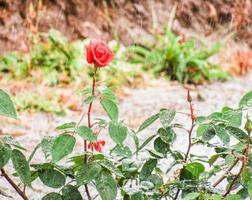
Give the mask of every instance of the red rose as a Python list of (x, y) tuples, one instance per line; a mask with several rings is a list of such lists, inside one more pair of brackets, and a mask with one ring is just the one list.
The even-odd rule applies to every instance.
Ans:
[(95, 40), (96, 41), (91, 41), (89, 45), (87, 46), (86, 51), (87, 61), (89, 64), (93, 64), (93, 63), (98, 67), (103, 67), (107, 65), (113, 58), (113, 53), (111, 49), (109, 48), (107, 44), (101, 41)]

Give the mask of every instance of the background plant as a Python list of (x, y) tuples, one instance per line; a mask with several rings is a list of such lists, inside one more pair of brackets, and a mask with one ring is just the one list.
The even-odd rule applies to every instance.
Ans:
[(159, 76), (162, 75), (168, 76), (172, 80), (177, 80), (182, 83), (201, 83), (204, 81), (220, 80), (224, 80), (228, 78), (228, 74), (220, 69), (217, 65), (210, 62), (209, 58), (218, 52), (221, 47), (219, 43), (214, 44), (210, 47), (205, 48), (201, 48), (197, 46), (195, 40), (191, 39), (192, 40), (184, 41), (181, 37), (175, 36), (168, 28), (164, 35), (157, 35), (154, 42), (149, 43), (144, 46), (137, 45), (128, 48), (129, 56), (129, 61), (136, 63), (141, 63), (145, 69), (153, 72), (154, 74)]

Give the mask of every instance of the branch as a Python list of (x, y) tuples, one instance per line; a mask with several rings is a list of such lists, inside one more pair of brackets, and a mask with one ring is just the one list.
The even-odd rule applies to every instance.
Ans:
[(219, 178), (213, 185), (213, 187), (215, 187), (221, 183), (226, 177), (226, 175), (228, 175), (236, 165), (238, 163), (239, 159), (237, 158), (233, 164), (233, 165), (230, 166), (224, 174), (224, 175)]
[(1, 174), (9, 183), (15, 190), (20, 196), (20, 198), (21, 196), (23, 200), (29, 200), (25, 193), (25, 192), (22, 191), (15, 183), (8, 175), (3, 168), (2, 170), (1, 168), (1, 173), (3, 174)]
[(233, 180), (230, 185), (228, 189), (224, 195), (222, 196), (225, 197), (232, 191), (233, 187), (233, 186), (237, 180), (240, 176), (245, 166), (245, 162), (242, 162), (242, 165), (238, 173)]
[[(187, 100), (189, 104), (190, 111), (190, 115), (189, 115), (191, 119), (191, 126), (189, 130), (187, 131), (188, 133), (188, 146), (184, 161), (185, 165), (186, 164), (189, 156), (192, 145), (192, 135), (194, 128), (196, 124), (195, 125), (196, 115), (194, 113), (194, 109), (193, 107), (192, 100), (189, 89), (187, 95)], [(176, 200), (178, 198), (180, 191), (180, 189), (178, 189), (175, 195), (174, 199)]]

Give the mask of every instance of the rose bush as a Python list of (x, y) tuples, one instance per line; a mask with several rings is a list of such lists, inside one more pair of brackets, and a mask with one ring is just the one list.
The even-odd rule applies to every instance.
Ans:
[[(110, 89), (97, 87), (96, 82), (97, 69), (106, 64), (111, 60), (112, 51), (103, 43), (100, 51), (98, 45), (91, 42), (87, 49), (87, 60), (93, 64), (93, 83), (91, 88), (87, 88), (81, 92), (86, 97), (82, 104), (87, 105), (87, 110), (78, 122), (71, 122), (63, 124), (57, 127), (59, 134), (54, 137), (45, 137), (34, 149), (30, 155), (26, 156), (25, 148), (18, 144), (12, 137), (7, 135), (0, 139), (0, 164), (1, 174), (24, 200), (33, 199), (26, 195), (25, 187), (32, 189), (33, 182), (38, 180), (47, 187), (54, 189), (52, 193), (44, 194), (43, 200), (73, 200), (92, 199), (113, 200), (117, 199), (130, 200), (156, 200), (177, 199), (190, 200), (194, 199), (203, 200), (240, 200), (252, 197), (252, 170), (251, 139), (252, 123), (251, 119), (252, 103), (252, 92), (249, 92), (242, 97), (238, 105), (233, 108), (225, 106), (222, 110), (205, 116), (197, 116), (194, 110), (193, 100), (188, 92), (186, 101), (188, 102), (188, 113), (178, 112), (172, 109), (162, 109), (144, 121), (137, 130), (129, 129), (120, 118), (117, 98)], [(0, 114), (8, 117), (17, 118), (14, 106), (9, 96), (4, 91), (0, 90)], [(108, 117), (103, 119), (92, 119), (92, 106), (94, 101), (98, 101)], [(115, 145), (109, 152), (102, 152), (102, 148), (106, 142), (98, 138), (102, 132), (106, 132)], [(184, 133), (184, 137), (187, 137), (186, 151), (182, 152), (173, 145), (179, 133)], [(140, 141), (140, 135), (147, 133), (145, 129), (159, 121), (160, 128), (144, 141)], [(77, 136), (84, 140), (83, 152), (73, 153)], [(191, 151), (195, 146), (199, 146), (203, 149), (207, 149), (211, 156), (203, 156), (199, 154), (195, 154)], [(38, 164), (32, 160), (39, 148), (44, 152), (44, 161)], [(14, 182), (8, 172), (12, 165), (15, 171), (13, 175), (18, 177), (25, 189), (20, 189), (21, 185)], [(188, 116), (189, 126), (176, 122), (176, 116), (181, 114)], [(131, 140), (134, 145), (126, 146), (126, 141)], [(82, 121), (87, 114), (87, 123)]]

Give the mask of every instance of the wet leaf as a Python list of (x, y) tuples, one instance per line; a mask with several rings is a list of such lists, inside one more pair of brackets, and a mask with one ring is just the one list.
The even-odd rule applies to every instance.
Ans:
[(80, 126), (76, 131), (76, 133), (80, 136), (85, 140), (92, 142), (96, 142), (96, 138), (97, 139), (95, 134), (93, 133), (92, 129), (91, 129), (86, 126)]
[(70, 185), (65, 185), (67, 186), (64, 186), (62, 190), (62, 194), (63, 200), (81, 200), (83, 199), (78, 189), (74, 186)]
[(155, 168), (157, 164), (157, 159), (151, 159), (147, 160), (143, 166), (141, 171), (139, 177), (141, 181), (145, 180), (149, 179), (148, 178), (152, 173), (152, 172)]
[(31, 184), (31, 174), (30, 170), (29, 165), (25, 157), (22, 152), (16, 149), (14, 149), (11, 154), (11, 159), (15, 169), (18, 175), (23, 183), (30, 186)]
[(60, 172), (56, 170), (52, 169), (45, 169), (40, 172), (39, 173), (39, 177), (40, 179), (43, 183), (45, 185), (52, 188), (61, 188), (65, 183), (66, 179), (64, 175)]
[(173, 110), (164, 109), (160, 111), (159, 116), (160, 121), (164, 127), (165, 128), (169, 127), (169, 126), (173, 120), (176, 114), (176, 112), (177, 111)]
[(48, 194), (43, 197), (42, 200), (63, 200), (60, 194), (53, 192), (52, 192)]
[(16, 119), (17, 119), (17, 114), (13, 103), (10, 97), (7, 93), (0, 89), (0, 115), (13, 118)]
[(77, 183), (80, 185), (83, 185), (88, 183), (95, 179), (99, 174), (102, 168), (101, 167), (98, 163), (94, 162), (90, 162), (88, 163), (83, 165), (77, 173), (76, 176)]
[(118, 120), (118, 117), (119, 113), (117, 105), (112, 101), (108, 99), (103, 99), (102, 101), (101, 99), (101, 104), (103, 108), (108, 115), (111, 120), (116, 121)]
[(75, 145), (76, 139), (72, 136), (68, 134), (60, 134), (55, 140), (52, 147), (52, 156), (53, 162), (57, 162), (61, 160), (63, 158), (68, 155), (72, 152)]
[(103, 172), (99, 174), (99, 175), (96, 179), (96, 188), (102, 200), (115, 200), (117, 195), (117, 185), (115, 181), (111, 175), (105, 172)]
[(0, 169), (2, 169), (8, 162), (11, 156), (11, 150), (10, 146), (1, 142), (0, 143)]
[(125, 140), (127, 136), (127, 128), (120, 123), (118, 122), (110, 122), (109, 127), (109, 134), (113, 141), (118, 144), (122, 144)]
[(159, 117), (159, 114), (160, 113), (156, 114), (145, 120), (140, 126), (137, 132), (139, 132), (143, 130), (149, 126), (156, 121)]

